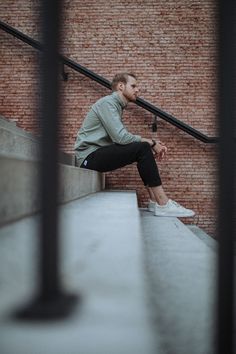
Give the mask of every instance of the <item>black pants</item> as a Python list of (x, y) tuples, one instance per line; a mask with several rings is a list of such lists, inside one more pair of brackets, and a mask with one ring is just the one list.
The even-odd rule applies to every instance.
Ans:
[(153, 187), (161, 185), (161, 180), (157, 166), (150, 145), (146, 142), (135, 142), (125, 145), (114, 144), (104, 147), (99, 148), (94, 152), (89, 155), (82, 163), (81, 167), (94, 170), (101, 172), (106, 172), (114, 170), (136, 162), (137, 162), (137, 167), (141, 178), (145, 186)]

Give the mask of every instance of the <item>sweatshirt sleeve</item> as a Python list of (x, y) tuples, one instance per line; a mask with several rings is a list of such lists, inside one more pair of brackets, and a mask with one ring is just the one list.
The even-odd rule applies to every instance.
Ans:
[(128, 132), (128, 131), (123, 124), (120, 115), (116, 106), (114, 103), (108, 101), (103, 103), (97, 107), (97, 113), (104, 128), (109, 136), (113, 142), (118, 144), (125, 145), (134, 142), (140, 142), (142, 137), (138, 135), (134, 135)]

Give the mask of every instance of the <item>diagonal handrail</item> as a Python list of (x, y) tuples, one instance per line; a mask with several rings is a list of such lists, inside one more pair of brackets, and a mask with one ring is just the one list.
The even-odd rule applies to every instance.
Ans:
[[(143, 99), (137, 98), (135, 103), (139, 106), (159, 117), (183, 131), (187, 133), (197, 139), (205, 143), (217, 143), (220, 139), (216, 137), (209, 137), (206, 135), (195, 129), (171, 115), (162, 110)], [(78, 72), (95, 81), (106, 88), (111, 89), (111, 82), (108, 80), (72, 60), (65, 56), (59, 54), (59, 58), (62, 63), (67, 66)], [(16, 29), (1, 21), (0, 22), (0, 29), (6, 32), (15, 37), (34, 48), (41, 51), (43, 50), (42, 44), (38, 41), (35, 40)]]

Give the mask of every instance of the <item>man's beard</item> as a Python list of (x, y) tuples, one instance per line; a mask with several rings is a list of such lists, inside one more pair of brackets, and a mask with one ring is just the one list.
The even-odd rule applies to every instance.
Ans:
[(126, 93), (124, 90), (123, 95), (129, 102), (135, 102), (137, 98), (135, 94), (132, 94)]

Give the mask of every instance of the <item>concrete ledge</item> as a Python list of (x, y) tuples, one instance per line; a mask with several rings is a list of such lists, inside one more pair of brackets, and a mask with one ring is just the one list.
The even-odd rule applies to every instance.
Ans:
[(64, 203), (87, 195), (93, 193), (103, 190), (105, 187), (105, 175), (101, 173), (95, 171), (83, 169), (82, 168), (65, 165), (60, 164), (60, 175), (61, 181), (59, 195), (59, 199), (60, 203)]
[[(41, 153), (40, 143), (40, 138), (18, 127), (12, 122), (0, 117), (0, 148), (1, 154), (5, 154), (9, 156), (33, 160), (39, 160)], [(59, 151), (59, 159), (60, 163), (66, 164), (74, 166), (75, 164), (75, 156), (71, 154), (66, 153), (62, 151)]]
[(26, 158), (38, 160), (40, 157), (40, 146), (39, 139), (37, 139), (30, 134), (21, 130), (16, 131), (14, 126), (15, 129), (3, 127), (0, 124), (0, 149), (1, 153), (4, 153), (13, 156), (21, 158)]
[[(11, 221), (39, 211), (40, 207), (40, 198), (38, 190), (38, 185), (40, 170), (40, 162), (36, 161), (26, 160), (1, 155), (0, 158), (1, 171), (0, 188), (0, 193), (1, 197), (0, 202), (0, 223), (1, 225)], [(59, 202), (62, 203), (102, 190), (104, 187), (104, 179), (103, 175), (97, 172), (60, 164), (60, 170), (61, 182), (59, 194)]]

